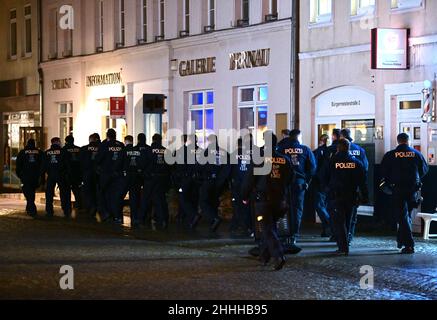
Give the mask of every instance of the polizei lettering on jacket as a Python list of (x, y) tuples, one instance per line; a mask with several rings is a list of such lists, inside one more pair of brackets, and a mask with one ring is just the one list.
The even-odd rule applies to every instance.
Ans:
[(111, 152), (121, 152), (123, 148), (121, 147), (108, 147), (108, 150)]
[(299, 154), (303, 154), (304, 152), (302, 148), (289, 148), (284, 150), (285, 154), (291, 154), (289, 155)]
[(355, 169), (356, 167), (356, 163), (350, 162), (352, 163), (336, 163), (335, 165), (336, 169)]
[(128, 151), (126, 152), (127, 156), (133, 157), (135, 156), (137, 157), (141, 156), (141, 155), (140, 151)]
[(396, 158), (415, 158), (415, 156), (416, 156), (414, 152), (396, 152), (395, 155)]
[(61, 154), (61, 150), (49, 150), (48, 152), (47, 150), (47, 155), (51, 156), (55, 155), (59, 155)]

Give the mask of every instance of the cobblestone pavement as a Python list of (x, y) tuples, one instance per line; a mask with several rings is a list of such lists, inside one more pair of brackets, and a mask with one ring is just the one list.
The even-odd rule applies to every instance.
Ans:
[[(119, 228), (109, 225), (100, 225), (83, 218), (71, 222), (58, 217), (51, 220), (29, 218), (22, 212), (23, 202), (1, 199), (0, 207), (0, 299), (7, 299), (195, 299), (331, 299), (341, 300), (356, 299), (437, 299), (437, 242), (418, 241), (416, 256), (399, 255), (392, 237), (366, 236), (361, 235), (355, 240), (350, 257), (336, 257), (331, 254), (335, 250), (334, 245), (323, 241), (310, 231), (302, 237), (301, 244), (304, 250), (299, 256), (290, 256), (284, 271), (274, 273), (270, 267), (263, 267), (246, 253), (254, 243), (249, 239), (229, 239), (225, 226), (218, 235), (212, 236), (202, 229), (197, 233), (188, 233), (172, 227), (168, 232), (154, 232), (150, 230), (131, 231), (127, 228)], [(60, 272), (61, 265), (71, 265), (74, 269), (75, 289), (67, 292), (59, 288)], [(364, 264), (374, 267), (374, 290), (364, 290), (360, 289), (360, 269)]]

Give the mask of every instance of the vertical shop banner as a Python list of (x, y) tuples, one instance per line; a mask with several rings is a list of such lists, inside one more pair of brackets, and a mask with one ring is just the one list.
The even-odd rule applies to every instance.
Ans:
[(126, 110), (125, 108), (126, 102), (125, 97), (111, 97), (110, 100), (110, 116), (113, 118), (124, 118), (126, 114)]

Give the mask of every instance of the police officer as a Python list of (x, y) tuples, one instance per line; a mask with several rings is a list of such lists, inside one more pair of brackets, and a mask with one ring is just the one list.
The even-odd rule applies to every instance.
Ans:
[(243, 138), (239, 138), (237, 142), (237, 149), (231, 155), (231, 188), (232, 198), (233, 214), (231, 222), (231, 233), (237, 235), (241, 234), (246, 236), (252, 234), (252, 224), (251, 205), (243, 203), (243, 199), (241, 193), (241, 186), (252, 162), (252, 149), (251, 144), (252, 140), (251, 136), (247, 135)]
[(84, 205), (86, 210), (87, 215), (94, 217), (96, 216), (98, 205), (98, 180), (96, 162), (96, 156), (97, 156), (100, 143), (100, 136), (96, 133), (89, 136), (89, 144), (81, 148), (80, 157), (81, 167), (82, 171), (83, 187), (82, 185)]
[(319, 147), (313, 152), (317, 163), (317, 170), (315, 175), (312, 181), (312, 185), (314, 192), (314, 196), (315, 210), (321, 221), (323, 229), (321, 235), (322, 238), (328, 238), (333, 235), (331, 221), (327, 208), (327, 196), (323, 187), (322, 182), (322, 176), (323, 170), (327, 156), (328, 150), (327, 143), (329, 136), (325, 134), (320, 137)]
[[(366, 175), (368, 174), (369, 164), (367, 156), (365, 150), (357, 144), (353, 143), (353, 139), (351, 137), (351, 133), (350, 129), (341, 129), (341, 133), (340, 137), (346, 139), (350, 142), (350, 151), (351, 155), (355, 156), (363, 165), (366, 171)], [(349, 242), (352, 242), (354, 236), (357, 223), (358, 219), (358, 206), (354, 206), (353, 215), (351, 220), (351, 224), (349, 238)]]
[(353, 211), (358, 202), (358, 191), (361, 192), (362, 203), (368, 203), (368, 192), (366, 182), (366, 173), (362, 162), (350, 154), (350, 142), (346, 139), (339, 139), (337, 146), (338, 152), (332, 157), (325, 173), (326, 175), (325, 179), (327, 182), (327, 189), (329, 200), (332, 203), (333, 213), (332, 217), (337, 240), (338, 250), (336, 253), (339, 255), (349, 255), (349, 235)]
[(56, 137), (51, 139), (51, 147), (44, 153), (42, 169), (43, 175), (47, 174), (46, 183), (46, 217), (53, 217), (54, 212), (53, 205), (53, 200), (56, 186), (58, 186), (60, 192), (61, 206), (65, 217), (68, 218), (71, 216), (71, 193), (69, 192), (68, 179), (67, 157), (66, 152), (61, 146), (61, 142), (60, 138)]
[(27, 214), (33, 217), (37, 215), (37, 209), (35, 203), (35, 197), (36, 191), (40, 184), (42, 159), (43, 157), (42, 151), (36, 148), (36, 143), (34, 139), (29, 139), (24, 149), (19, 152), (16, 162), (16, 175), (20, 178), (22, 186), (22, 191), (27, 201), (26, 210)]
[[(146, 222), (150, 223), (151, 215), (151, 195), (152, 186), (150, 176), (146, 174), (143, 175), (144, 179), (142, 184), (141, 205), (139, 215), (140, 224), (145, 226)], [(139, 133), (137, 137), (137, 143), (136, 148), (140, 149), (140, 152), (144, 153), (148, 163), (146, 166), (150, 165), (151, 157), (151, 147), (147, 144), (146, 139), (146, 135), (143, 133)], [(146, 167), (144, 173), (148, 170)]]
[(215, 232), (218, 228), (222, 221), (218, 213), (218, 208), (220, 204), (220, 198), (227, 180), (231, 171), (229, 154), (223, 149), (219, 147), (218, 140), (216, 135), (211, 135), (207, 138), (208, 142), (208, 146), (204, 152), (204, 156), (207, 161), (202, 167), (202, 182), (199, 195), (202, 214), (208, 218), (210, 226), (210, 231)]
[(317, 166), (314, 155), (310, 148), (300, 143), (301, 131), (297, 129), (291, 131), (289, 139), (282, 146), (278, 148), (278, 152), (290, 158), (294, 170), (296, 174), (293, 184), (290, 186), (289, 191), (291, 198), (291, 210), (290, 210), (292, 229), (291, 231), (292, 235), (288, 242), (286, 249), (286, 252), (292, 254), (298, 254), (302, 249), (296, 246), (296, 239), (300, 232), (301, 223), (303, 212), (305, 193), (312, 178), (315, 175)]
[(74, 144), (74, 138), (72, 135), (68, 135), (65, 139), (65, 145), (63, 149), (66, 155), (67, 166), (68, 170), (68, 180), (67, 191), (70, 195), (72, 191), (75, 198), (75, 208), (79, 211), (82, 207), (82, 196), (81, 194), (82, 176), (80, 158), (80, 148)]
[(286, 145), (290, 137), (291, 131), (289, 129), (285, 129), (281, 131), (282, 138), (281, 141), (278, 142), (277, 147), (279, 149), (280, 149), (285, 145)]
[(182, 214), (183, 221), (187, 221), (190, 229), (195, 229), (201, 217), (198, 213), (199, 203), (200, 170), (199, 158), (204, 151), (197, 145), (197, 136), (193, 135), (184, 135), (182, 138), (183, 145), (175, 152), (176, 161), (175, 176), (176, 184), (179, 194), (179, 202), (180, 214)]
[(339, 129), (333, 129), (331, 136), (331, 145), (327, 147), (326, 154), (326, 158), (329, 159), (337, 153), (337, 146), (340, 138), (341, 132), (341, 130)]
[(402, 133), (397, 136), (398, 147), (385, 155), (381, 164), (382, 176), (385, 180), (387, 184), (391, 186), (393, 194), (391, 200), (392, 206), (398, 225), (398, 231), (397, 242), (402, 254), (413, 254), (415, 245), (412, 233), (412, 222), (411, 218), (412, 210), (420, 205), (419, 201), (422, 178), (428, 173), (429, 168), (422, 154), (409, 146), (409, 137), (407, 133)]
[(100, 191), (99, 199), (101, 202), (101, 210), (100, 214), (101, 221), (107, 221), (111, 216), (116, 224), (122, 224), (123, 222), (122, 208), (124, 199), (122, 199), (123, 189), (122, 179), (123, 163), (123, 154), (124, 144), (116, 140), (116, 131), (110, 128), (107, 132), (107, 136), (106, 140), (102, 142), (99, 148), (96, 159), (96, 164), (98, 167)]
[(169, 221), (169, 213), (166, 195), (170, 184), (170, 167), (166, 162), (165, 158), (167, 152), (166, 148), (162, 144), (162, 136), (159, 134), (155, 134), (152, 138), (151, 153), (152, 155), (150, 169), (150, 173), (152, 185), (152, 206), (154, 210), (154, 216), (157, 229), (167, 229)]
[[(264, 157), (264, 165), (271, 164), (271, 168), (267, 174), (255, 175), (255, 167), (252, 163), (243, 184), (242, 193), (245, 204), (249, 203), (250, 194), (255, 193), (255, 211), (256, 219), (262, 223), (262, 238), (260, 244), (260, 261), (266, 264), (273, 258), (274, 260), (274, 270), (281, 270), (285, 263), (284, 250), (278, 235), (277, 228), (277, 221), (287, 213), (288, 209), (288, 196), (286, 190), (294, 178), (294, 171), (288, 158), (276, 151), (277, 137), (271, 132), (265, 132), (265, 137), (267, 149), (272, 149), (270, 158), (265, 152)], [(271, 144), (266, 137), (271, 137)]]
[(121, 197), (122, 200), (129, 192), (129, 201), (131, 221), (131, 227), (136, 228), (140, 226), (141, 220), (140, 212), (142, 203), (141, 202), (141, 191), (144, 181), (144, 174), (148, 161), (145, 149), (142, 149), (138, 146), (133, 147), (133, 137), (129, 135), (125, 137), (125, 147), (123, 151), (123, 191)]

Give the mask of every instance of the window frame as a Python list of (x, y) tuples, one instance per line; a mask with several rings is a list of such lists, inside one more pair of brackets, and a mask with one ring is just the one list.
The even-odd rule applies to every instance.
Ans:
[[(17, 13), (17, 9), (13, 8), (9, 10), (9, 46), (8, 44), (9, 50), (9, 59), (12, 60), (17, 60), (18, 54), (18, 36)], [(13, 41), (12, 30), (12, 26), (15, 25), (15, 44)], [(15, 12), (15, 16), (13, 19), (12, 16), (12, 12)], [(13, 54), (13, 49), (15, 52), (15, 54)]]
[[(250, 20), (250, 0), (241, 0), (241, 20), (249, 22)], [(245, 2), (247, 5), (247, 16), (246, 18), (244, 14), (245, 12), (244, 8), (245, 6)]]
[(165, 0), (158, 0), (158, 36), (164, 39), (165, 37)]
[[(182, 23), (182, 30), (189, 34), (190, 30), (190, 18), (191, 5), (190, 0), (185, 0), (183, 1), (182, 16), (183, 14)], [(187, 10), (187, 3), (188, 5), (188, 13)]]
[[(216, 0), (207, 0), (208, 2), (207, 12), (208, 14), (208, 26), (213, 30), (217, 29), (215, 27), (217, 19), (216, 12), (216, 4), (217, 6)], [(213, 8), (211, 8), (211, 4), (215, 4), (213, 6)], [(213, 20), (215, 21), (210, 21)]]
[[(369, 15), (373, 16), (374, 15), (376, 11), (377, 1), (375, 0), (373, 5), (368, 5), (364, 7), (360, 4), (362, 0), (350, 0), (350, 15), (352, 19), (354, 18), (358, 18)], [(353, 1), (356, 1), (357, 3), (356, 13), (352, 12), (353, 8)]]
[[(24, 6), (24, 35), (25, 33), (24, 40), (24, 56), (27, 58), (31, 57), (32, 55), (33, 50), (32, 45), (32, 5), (29, 3)], [(29, 20), (30, 26), (30, 34), (27, 33), (27, 24)], [(30, 8), (30, 13), (26, 15), (26, 8)], [(27, 45), (29, 40), (30, 42), (30, 49), (28, 52), (28, 48)]]
[[(238, 93), (237, 109), (238, 115), (238, 124), (239, 130), (246, 129), (248, 128), (241, 128), (241, 109), (252, 109), (254, 117), (253, 121), (254, 125), (253, 129), (252, 129), (255, 136), (255, 140), (260, 146), (262, 138), (258, 136), (259, 125), (258, 116), (260, 108), (265, 107), (267, 108), (267, 117), (269, 117), (268, 113), (270, 108), (269, 100), (270, 94), (270, 88), (268, 84), (258, 84), (254, 85), (244, 86), (237, 87)], [(242, 101), (242, 91), (246, 89), (254, 89), (253, 94), (253, 101)], [(268, 92), (268, 96), (266, 100), (259, 100), (260, 92), (260, 88), (267, 88)]]
[[(192, 111), (202, 111), (202, 129), (197, 131), (194, 127), (195, 134), (198, 135), (198, 131), (202, 131), (202, 139), (198, 137), (200, 142), (204, 143), (206, 142), (207, 134), (207, 130), (211, 130), (206, 127), (206, 110), (213, 110), (213, 126), (212, 131), (214, 131), (215, 125), (215, 89), (205, 89), (201, 90), (192, 91), (188, 92), (188, 113), (189, 123), (193, 122), (192, 115)], [(202, 94), (203, 99), (203, 103), (198, 105), (193, 105), (193, 96), (197, 94)], [(212, 92), (214, 99), (212, 104), (208, 102), (208, 93)]]
[(102, 0), (97, 0), (97, 9), (98, 13), (97, 18), (97, 27), (98, 25), (96, 47), (101, 48), (103, 49), (104, 43), (104, 1)]
[[(313, 27), (331, 25), (333, 22), (334, 8), (332, 0), (311, 0), (310, 3), (310, 14), (309, 25)], [(329, 1), (330, 3), (330, 13), (322, 14), (320, 14), (320, 1)], [(312, 7), (315, 5), (315, 8)]]
[[(278, 15), (279, 10), (278, 7), (278, 1), (276, 0), (269, 0), (269, 14), (274, 15)], [(273, 4), (276, 3), (276, 12), (273, 12)]]
[(141, 38), (146, 42), (147, 42), (148, 32), (148, 16), (147, 18), (148, 12), (148, 0), (141, 0)]
[[(72, 128), (71, 132), (68, 132), (67, 135), (73, 132), (74, 132), (74, 111), (73, 104), (72, 100), (67, 102), (59, 102), (57, 103), (58, 107), (58, 130), (59, 136), (62, 142), (65, 138), (62, 133), (61, 130), (61, 121), (62, 119), (66, 119), (67, 123), (67, 128)], [(61, 109), (62, 105), (66, 105), (67, 109), (65, 113), (61, 112)]]
[[(426, 5), (426, 1), (424, 0), (402, 0), (405, 1), (410, 2), (419, 1), (421, 2), (420, 5), (415, 5), (413, 4), (409, 6), (407, 6), (403, 8), (399, 8), (399, 0), (395, 0), (390, 0), (390, 13), (393, 14), (402, 13), (400, 14), (407, 12), (416, 11), (425, 9)], [(396, 7), (393, 6), (393, 2), (394, 2), (396, 1), (397, 5)]]
[(126, 10), (126, 5), (125, 0), (118, 0), (118, 45), (123, 47), (125, 46), (126, 34), (126, 18), (125, 14)]

